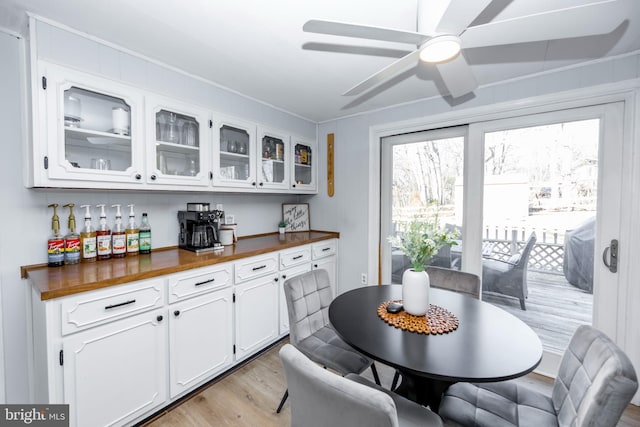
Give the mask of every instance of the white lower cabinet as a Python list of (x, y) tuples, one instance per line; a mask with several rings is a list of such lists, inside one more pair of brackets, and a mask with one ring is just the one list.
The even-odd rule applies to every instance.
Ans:
[(233, 304), (232, 288), (225, 289), (171, 305), (169, 311), (170, 394), (173, 398), (221, 372), (233, 363), (233, 335), (232, 320)]
[(288, 279), (316, 268), (328, 269), (335, 293), (337, 240), (331, 239), (324, 242), (300, 246), (134, 282), (42, 301), (35, 286), (31, 287), (31, 323), (34, 403), (65, 403), (70, 405), (70, 426), (128, 426), (138, 422), (273, 343), (288, 332), (289, 326), (283, 283)]
[(166, 318), (164, 309), (158, 309), (72, 335), (63, 340), (61, 358), (63, 368), (64, 402), (70, 404), (71, 426), (105, 426), (122, 425), (164, 404), (167, 398), (166, 383), (167, 360), (166, 351)]
[(252, 354), (276, 340), (278, 336), (278, 279), (277, 274), (271, 274), (235, 286), (235, 332), (236, 360), (240, 360)]
[(332, 289), (333, 297), (335, 297), (337, 292), (337, 248), (338, 242), (336, 238), (318, 243), (312, 245), (312, 263), (313, 269), (324, 269), (328, 272)]
[(311, 271), (311, 264), (307, 262), (304, 264), (286, 269), (280, 271), (280, 278), (278, 286), (279, 298), (279, 333), (281, 336), (287, 334), (289, 331), (288, 309), (284, 292), (284, 283), (288, 279), (307, 272)]

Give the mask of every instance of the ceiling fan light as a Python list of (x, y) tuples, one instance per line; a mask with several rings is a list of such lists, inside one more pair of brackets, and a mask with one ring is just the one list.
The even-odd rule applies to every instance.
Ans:
[(461, 49), (461, 41), (457, 36), (449, 35), (444, 36), (437, 36), (429, 40), (422, 45), (419, 55), (421, 61), (431, 63), (442, 63), (450, 60), (457, 56)]

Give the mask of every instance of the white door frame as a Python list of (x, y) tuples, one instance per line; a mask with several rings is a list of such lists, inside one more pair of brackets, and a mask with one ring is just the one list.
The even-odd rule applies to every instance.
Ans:
[[(459, 125), (469, 124), (581, 107), (620, 102), (624, 105), (624, 117), (622, 125), (624, 152), (623, 162), (621, 167), (624, 171), (622, 190), (625, 194), (640, 189), (636, 178), (640, 178), (640, 156), (637, 150), (633, 150), (633, 140), (640, 141), (640, 118), (635, 117), (636, 100), (640, 94), (640, 81), (636, 80), (629, 81), (541, 96), (513, 102), (506, 102), (433, 115), (413, 120), (385, 124), (371, 127), (369, 142), (370, 162), (369, 166), (368, 273), (371, 278), (378, 277), (378, 284), (382, 278), (378, 276), (379, 266), (379, 252), (381, 239), (380, 192), (381, 138), (399, 134)], [(630, 266), (631, 254), (640, 252), (640, 243), (636, 237), (640, 237), (640, 232), (633, 232), (632, 225), (636, 220), (632, 214), (632, 209), (640, 209), (640, 195), (623, 199), (620, 207), (622, 214), (620, 225), (620, 236), (632, 236), (627, 244), (621, 244), (619, 257), (620, 261), (619, 276), (620, 286), (618, 294), (617, 332), (614, 339), (630, 356), (636, 367), (640, 367), (640, 339), (631, 333), (631, 325), (640, 320), (640, 315), (632, 317), (633, 309), (640, 300), (640, 291), (631, 289), (631, 278), (640, 275), (640, 267)], [(469, 206), (471, 187), (480, 185), (477, 179), (470, 182), (465, 181), (465, 205)], [(466, 176), (471, 176), (473, 165), (465, 164)], [(478, 145), (469, 143), (467, 149), (474, 150), (482, 149)], [(479, 271), (479, 267), (467, 266), (468, 271)], [(474, 237), (465, 235), (464, 240)], [(471, 220), (466, 215), (464, 220)], [(640, 401), (637, 396), (634, 402)]]

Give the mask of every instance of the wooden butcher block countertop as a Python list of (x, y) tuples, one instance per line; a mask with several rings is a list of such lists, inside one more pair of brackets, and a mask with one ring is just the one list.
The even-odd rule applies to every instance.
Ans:
[(44, 264), (21, 267), (21, 277), (28, 280), (40, 292), (41, 300), (46, 300), (140, 280), (254, 256), (339, 237), (339, 233), (319, 231), (288, 233), (281, 235), (276, 233), (254, 236), (240, 237), (235, 245), (225, 246), (223, 251), (198, 255), (192, 252), (174, 247), (158, 249), (149, 254), (71, 265), (60, 267), (48, 267)]

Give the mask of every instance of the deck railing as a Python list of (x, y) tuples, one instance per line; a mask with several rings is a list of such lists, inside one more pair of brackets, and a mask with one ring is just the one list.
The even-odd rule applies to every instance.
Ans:
[(564, 244), (564, 234), (559, 235), (558, 230), (513, 228), (495, 226), (491, 227), (487, 226), (484, 231), (483, 238), (483, 242), (490, 242), (494, 244), (491, 257), (504, 260), (521, 251), (525, 244), (530, 234), (535, 231), (537, 239), (531, 251), (528, 262), (528, 269), (536, 271), (545, 272), (553, 274), (563, 274)]

